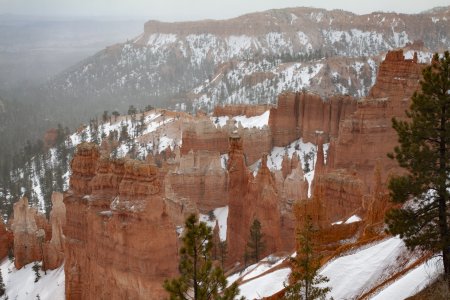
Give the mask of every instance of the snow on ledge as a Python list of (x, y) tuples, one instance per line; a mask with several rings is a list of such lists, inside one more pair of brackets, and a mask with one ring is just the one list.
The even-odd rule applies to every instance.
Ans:
[(345, 221), (345, 224), (355, 223), (356, 222), (360, 222), (361, 220), (362, 219), (358, 216), (356, 215), (354, 215), (352, 216)]
[[(239, 126), (239, 122), (243, 128), (256, 128), (261, 129), (265, 126), (268, 126), (270, 113), (270, 110), (268, 110), (262, 114), (258, 116), (248, 117), (244, 115), (232, 117), (234, 118), (231, 119), (236, 121), (236, 125)], [(218, 117), (212, 117), (210, 118), (216, 127), (221, 127), (225, 126), (230, 117), (227, 116), (222, 116)]]

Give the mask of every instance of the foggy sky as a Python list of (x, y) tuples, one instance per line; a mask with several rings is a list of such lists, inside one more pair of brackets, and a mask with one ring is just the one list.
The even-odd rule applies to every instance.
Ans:
[(375, 11), (393, 11), (401, 13), (417, 13), (438, 6), (450, 6), (450, 0), (374, 0), (271, 0), (0, 0), (0, 14), (16, 14), (40, 16), (79, 16), (88, 17), (99, 16), (122, 17), (135, 17), (168, 21), (208, 19), (223, 19), (238, 16), (246, 13), (276, 8), (303, 6), (332, 9), (342, 9), (359, 14), (369, 13)]

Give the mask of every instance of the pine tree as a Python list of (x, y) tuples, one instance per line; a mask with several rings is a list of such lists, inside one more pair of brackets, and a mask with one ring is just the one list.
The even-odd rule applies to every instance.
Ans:
[(261, 231), (261, 224), (258, 219), (254, 219), (250, 229), (249, 239), (247, 243), (247, 249), (245, 255), (246, 265), (248, 261), (249, 262), (255, 262), (259, 261), (263, 252), (265, 248), (264, 235)]
[(0, 297), (1, 297), (5, 294), (6, 290), (6, 289), (3, 279), (2, 274), (0, 269)]
[(33, 282), (38, 282), (40, 279), (41, 278), (40, 271), (41, 268), (38, 262), (35, 262), (33, 265), (32, 269), (35, 273), (35, 281)]
[(326, 294), (331, 290), (329, 287), (325, 287), (322, 285), (330, 280), (326, 277), (319, 274), (318, 273), (320, 266), (320, 257), (315, 252), (313, 240), (317, 230), (315, 230), (310, 216), (307, 215), (303, 228), (297, 232), (297, 241), (300, 246), (297, 252), (296, 257), (291, 259), (292, 268), (291, 279), (293, 283), (285, 288), (285, 300), (303, 300), (326, 299)]
[(409, 249), (418, 248), (442, 253), (443, 257), (444, 270), (447, 280), (450, 286), (450, 217), (449, 213), (450, 205), (449, 189), (450, 185), (450, 65), (450, 55), (448, 51), (440, 58), (435, 53), (431, 66), (426, 67), (423, 71), (423, 79), (421, 83), (421, 90), (413, 95), (410, 110), (406, 112), (408, 120), (401, 120), (393, 119), (393, 127), (397, 132), (400, 144), (388, 156), (396, 159), (401, 167), (407, 170), (406, 174), (392, 178), (389, 183), (392, 201), (399, 204), (405, 204), (400, 208), (393, 209), (387, 213), (386, 218), (389, 232), (395, 235), (399, 234)]
[(213, 265), (211, 257), (212, 241), (212, 230), (203, 222), (198, 222), (197, 216), (192, 214), (187, 219), (185, 225), (185, 233), (182, 239), (183, 245), (180, 251), (180, 258), (179, 269), (181, 274), (179, 278), (164, 281), (164, 287), (169, 294), (171, 300), (178, 300), (189, 299), (200, 300), (219, 299), (223, 300), (234, 299), (238, 293), (238, 288), (236, 282), (227, 288), (227, 281), (221, 268)]

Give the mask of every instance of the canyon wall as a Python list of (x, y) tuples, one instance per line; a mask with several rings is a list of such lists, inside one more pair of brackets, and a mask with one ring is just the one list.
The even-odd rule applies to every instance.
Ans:
[(304, 92), (299, 93), (284, 93), (279, 96), (277, 107), (271, 109), (269, 125), (272, 131), (273, 141), (273, 146), (285, 146), (302, 136), (304, 142), (310, 142), (317, 143), (317, 137), (324, 134), (328, 139), (338, 137), (338, 130), (340, 121), (344, 119), (356, 110), (356, 100), (348, 96), (335, 96), (325, 100), (315, 94)]
[[(389, 193), (387, 189), (387, 183), (389, 176), (402, 172), (395, 161), (388, 158), (387, 153), (392, 152), (397, 142), (397, 133), (392, 128), (391, 121), (393, 117), (402, 119), (406, 117), (404, 112), (409, 108), (411, 95), (419, 88), (419, 82), (423, 65), (417, 63), (417, 59), (405, 59), (402, 50), (389, 52), (380, 67), (376, 84), (372, 89), (369, 97), (358, 102), (356, 110), (341, 120), (337, 137), (331, 139), (327, 164), (322, 168), (316, 167), (312, 198), (301, 202), (298, 209), (299, 227), (305, 215), (311, 215), (315, 223), (321, 230), (321, 235), (330, 239), (323, 238), (324, 246), (333, 244), (337, 247), (336, 242), (340, 239), (349, 239), (353, 238), (368, 239), (383, 234), (384, 213), (393, 205), (389, 202)], [(362, 219), (359, 223), (359, 232), (355, 237), (356, 231), (350, 229), (344, 222), (352, 215), (356, 215)]]

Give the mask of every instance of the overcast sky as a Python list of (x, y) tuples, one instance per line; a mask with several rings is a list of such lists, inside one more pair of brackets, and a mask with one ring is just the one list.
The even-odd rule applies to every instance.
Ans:
[(342, 9), (360, 14), (369, 13), (375, 11), (392, 11), (406, 13), (417, 13), (438, 6), (450, 6), (450, 0), (318, 0), (0, 0), (0, 14), (20, 14), (42, 16), (98, 16), (131, 17), (169, 21), (208, 19), (223, 19), (237, 16), (248, 12), (261, 11), (273, 8), (304, 6), (331, 9)]

